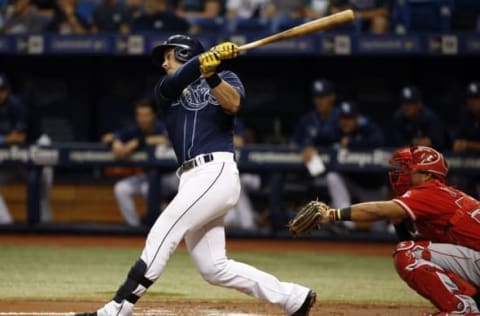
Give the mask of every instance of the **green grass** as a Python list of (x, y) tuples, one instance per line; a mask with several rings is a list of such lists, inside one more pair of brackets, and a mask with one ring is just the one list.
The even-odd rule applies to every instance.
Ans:
[[(109, 299), (118, 286), (123, 280), (131, 265), (138, 257), (140, 250), (130, 249), (112, 249), (100, 248), (16, 246), (0, 246), (0, 299), (24, 298), (73, 300), (90, 299)], [(230, 252), (229, 256), (233, 259), (251, 264), (273, 274), (282, 280), (296, 282), (310, 287), (316, 290), (321, 301), (332, 301), (356, 303), (373, 303), (422, 304), (427, 302), (412, 291), (399, 279), (394, 270), (391, 258), (351, 255), (298, 253), (250, 252)], [(201, 279), (186, 251), (177, 251), (171, 259), (160, 279), (150, 289), (146, 299), (154, 299), (160, 297), (198, 299), (249, 299), (239, 292), (209, 285)]]

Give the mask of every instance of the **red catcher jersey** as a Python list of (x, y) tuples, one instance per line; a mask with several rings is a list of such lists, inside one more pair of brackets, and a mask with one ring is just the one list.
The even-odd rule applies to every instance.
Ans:
[(480, 202), (468, 195), (437, 180), (431, 180), (412, 188), (400, 197), (392, 200), (397, 203), (403, 208), (410, 218), (414, 220), (416, 226), (419, 233), (432, 242), (456, 244), (480, 251)]

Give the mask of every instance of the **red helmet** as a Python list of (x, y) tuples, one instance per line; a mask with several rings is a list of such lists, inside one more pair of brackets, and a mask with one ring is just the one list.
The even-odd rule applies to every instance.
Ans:
[(441, 153), (432, 148), (424, 146), (413, 146), (411, 147), (403, 148), (396, 151), (392, 156), (389, 162), (389, 164), (398, 169), (389, 172), (390, 184), (397, 195), (401, 195), (407, 191), (411, 186), (411, 171), (422, 171), (431, 173), (436, 178), (444, 182), (448, 172), (448, 167), (446, 161)]

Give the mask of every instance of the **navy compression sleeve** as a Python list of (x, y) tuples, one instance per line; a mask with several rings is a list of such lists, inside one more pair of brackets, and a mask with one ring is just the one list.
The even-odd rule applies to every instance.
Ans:
[(173, 100), (178, 97), (185, 88), (191, 83), (200, 77), (200, 64), (197, 55), (183, 65), (173, 74), (164, 76), (160, 82), (156, 85), (155, 89), (156, 95), (160, 95), (165, 98)]

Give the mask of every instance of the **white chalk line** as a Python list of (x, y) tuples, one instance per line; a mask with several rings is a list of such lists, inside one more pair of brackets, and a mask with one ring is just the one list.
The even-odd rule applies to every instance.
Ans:
[[(64, 313), (56, 312), (0, 312), (0, 316), (74, 316), (76, 312), (62, 312)], [(199, 314), (205, 316), (261, 316), (260, 314), (244, 313), (230, 313), (222, 311), (214, 310), (201, 310)], [(142, 312), (135, 312), (133, 316), (151, 316), (166, 315), (173, 316), (177, 314), (173, 311), (161, 309), (148, 309)]]
[(73, 316), (75, 313), (72, 312), (66, 313), (44, 312), (0, 312), (0, 316)]

